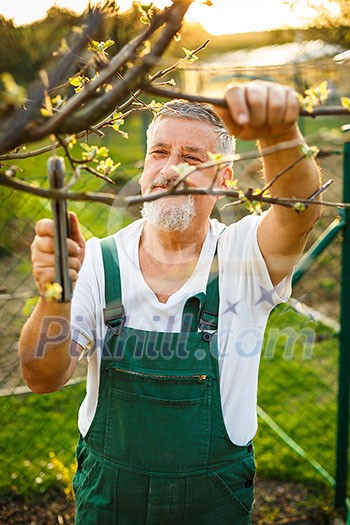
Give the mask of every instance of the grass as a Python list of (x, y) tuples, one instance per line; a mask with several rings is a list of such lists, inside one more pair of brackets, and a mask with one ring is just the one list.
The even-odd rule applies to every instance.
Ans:
[(78, 438), (77, 423), (77, 411), (84, 394), (84, 383), (76, 386), (67, 387), (58, 392), (41, 396), (33, 394), (0, 398), (0, 410), (2, 424), (0, 428), (0, 472), (0, 493), (4, 498), (11, 493), (18, 494), (28, 500), (36, 496), (42, 497), (47, 491), (59, 488), (69, 492), (71, 480), (74, 469), (74, 449)]
[[(316, 323), (312, 320), (296, 314), (284, 306), (280, 306), (272, 313), (266, 337), (260, 372), (259, 405), (311, 458), (319, 463), (334, 478), (335, 458), (335, 446), (338, 342), (336, 337), (316, 343), (321, 334), (332, 336), (332, 332), (321, 324)], [(261, 421), (256, 441), (258, 463), (264, 475), (297, 481), (324, 482), (324, 478), (280, 438), (275, 434), (273, 439), (265, 421)], [(293, 343), (286, 353), (286, 326), (291, 328), (289, 336)], [(267, 344), (269, 340), (274, 342), (274, 356), (270, 359), (271, 349), (267, 357)]]

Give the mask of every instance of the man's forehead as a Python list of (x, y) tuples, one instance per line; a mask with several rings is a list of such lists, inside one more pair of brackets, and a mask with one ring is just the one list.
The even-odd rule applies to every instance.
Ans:
[(214, 128), (209, 123), (197, 120), (184, 118), (180, 117), (176, 118), (168, 117), (162, 117), (154, 123), (150, 139), (151, 146), (155, 145), (171, 147), (176, 146), (182, 149), (193, 151), (208, 151), (209, 147), (213, 148), (217, 141), (217, 135)]
[(176, 145), (175, 146), (173, 142), (167, 142), (159, 140), (155, 140), (151, 142), (152, 147), (162, 147), (166, 149), (170, 149), (174, 147), (178, 147), (181, 151), (198, 152), (206, 152), (208, 148), (206, 148), (201, 145), (194, 145), (190, 143), (183, 143)]

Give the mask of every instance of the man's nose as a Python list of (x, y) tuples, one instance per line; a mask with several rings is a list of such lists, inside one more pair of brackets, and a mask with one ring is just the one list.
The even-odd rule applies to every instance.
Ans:
[(174, 167), (181, 163), (178, 155), (172, 154), (174, 155), (169, 155), (163, 165), (160, 171), (161, 174), (170, 181), (173, 181), (177, 179), (179, 175), (178, 174), (175, 170)]

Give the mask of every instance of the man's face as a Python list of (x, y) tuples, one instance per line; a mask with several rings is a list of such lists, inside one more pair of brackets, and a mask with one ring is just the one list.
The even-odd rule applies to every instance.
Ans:
[[(217, 136), (212, 126), (208, 123), (186, 118), (174, 117), (164, 117), (155, 122), (151, 134), (145, 161), (144, 170), (140, 181), (142, 194), (166, 191), (180, 175), (172, 168), (182, 163), (186, 163), (192, 166), (196, 166), (209, 160), (208, 152), (217, 153)], [(209, 187), (219, 170), (215, 186), (220, 187), (223, 183), (225, 168), (212, 167), (204, 169), (199, 168), (186, 179), (188, 188)], [(210, 195), (193, 196), (196, 216), (203, 214), (203, 218), (208, 218), (217, 198)], [(166, 197), (158, 200), (164, 210), (168, 207), (179, 207), (183, 201), (189, 198), (187, 195), (177, 197)]]

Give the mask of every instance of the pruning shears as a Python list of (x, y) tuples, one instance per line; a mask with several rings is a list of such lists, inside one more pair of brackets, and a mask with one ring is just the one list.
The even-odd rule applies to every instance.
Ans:
[[(55, 281), (62, 287), (61, 298), (57, 301), (66, 303), (71, 301), (72, 295), (72, 282), (69, 273), (68, 255), (67, 246), (67, 238), (70, 237), (70, 227), (66, 200), (53, 198), (51, 202), (54, 224), (55, 261)], [(48, 160), (47, 167), (50, 189), (57, 190), (64, 188), (65, 165), (63, 157), (51, 156)]]

